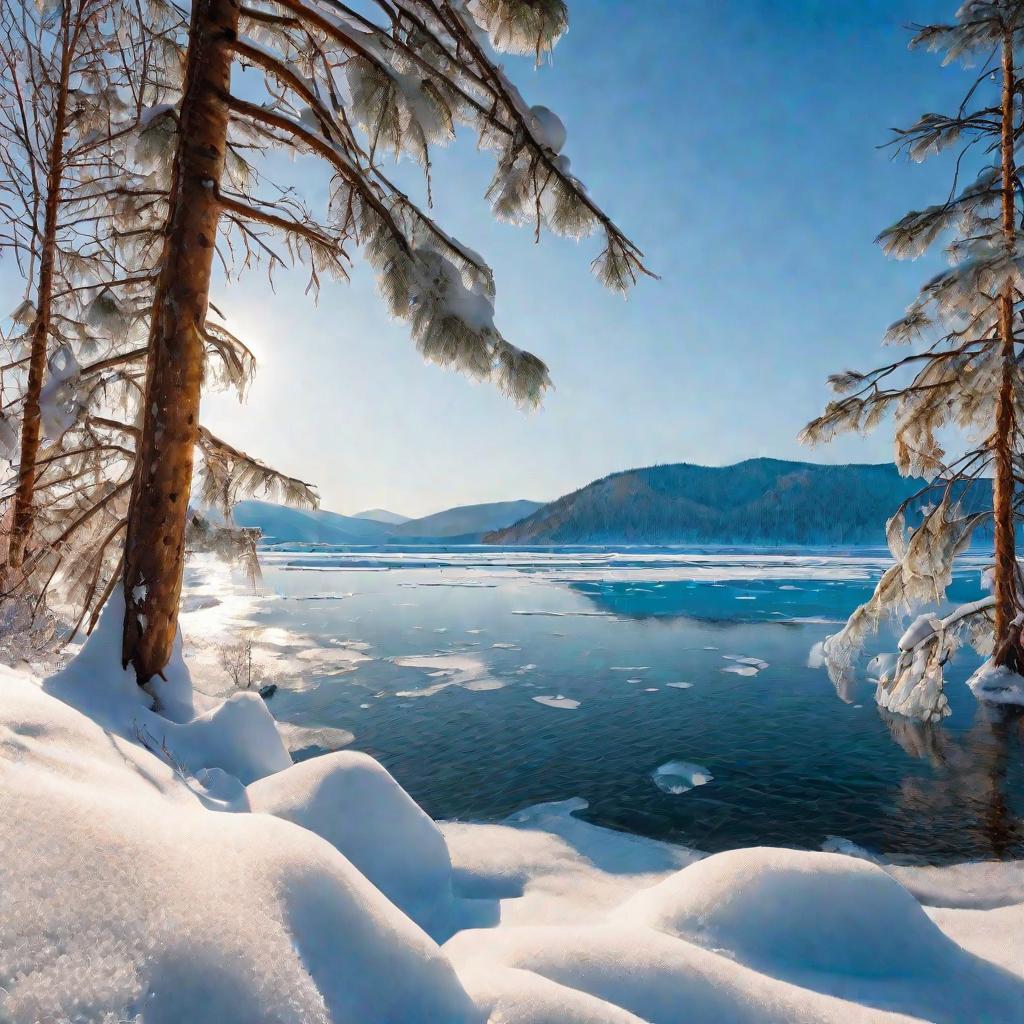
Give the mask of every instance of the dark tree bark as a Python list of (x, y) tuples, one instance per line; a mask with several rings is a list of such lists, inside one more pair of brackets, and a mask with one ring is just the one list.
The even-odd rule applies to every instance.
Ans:
[(133, 664), (140, 685), (162, 672), (170, 657), (176, 632), (185, 550), (185, 532), (196, 439), (204, 358), (202, 331), (206, 316), (214, 250), (220, 210), (217, 195), (224, 165), (229, 114), (226, 102), (239, 15), (239, 0), (194, 0), (185, 77), (173, 171), (167, 231), (152, 313), (142, 428), (127, 524), (124, 583), (126, 609), (122, 653), (123, 665)]
[[(996, 600), (994, 630), (996, 664), (1017, 671), (1024, 669), (1024, 652), (1021, 645), (1020, 630), (1013, 625), (1019, 607), (1013, 502), (1014, 495), (1013, 440), (1016, 429), (1014, 406), (1014, 378), (1016, 371), (1014, 335), (1014, 295), (1012, 283), (1007, 283), (1000, 296), (998, 322), (1001, 365), (1001, 375), (993, 443), (994, 461), (993, 500), (994, 542), (994, 592)], [(1012, 33), (1008, 31), (1004, 37), (1002, 51), (1001, 156), (1002, 186), (1002, 231), (1008, 249), (1012, 252), (1016, 244), (1015, 203), (1014, 118), (1015, 71)]]
[(60, 72), (47, 170), (43, 229), (40, 245), (39, 275), (36, 298), (36, 315), (31, 334), (29, 370), (23, 405), (18, 480), (14, 501), (6, 564), (7, 572), (20, 569), (34, 526), (34, 502), (37, 460), (41, 437), (41, 419), (40, 398), (46, 366), (51, 320), (51, 313), (60, 195), (64, 166), (64, 138), (66, 127), (68, 90), (73, 52), (70, 3), (62, 6), (61, 34), (62, 44)]

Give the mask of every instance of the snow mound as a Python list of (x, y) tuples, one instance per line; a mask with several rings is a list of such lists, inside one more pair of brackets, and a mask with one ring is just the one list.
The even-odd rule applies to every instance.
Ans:
[(808, 991), (763, 975), (705, 949), (647, 928), (605, 924), (586, 927), (524, 927), (459, 933), (443, 947), (463, 977), (473, 977), (473, 972), (501, 968), (533, 973), (564, 987), (586, 993), (599, 1003), (595, 1021), (615, 1021), (615, 1007), (651, 1024), (791, 1024), (796, 1021), (836, 1024), (870, 1021), (905, 1024), (910, 1018), (889, 1014), (872, 1015), (845, 1001)]
[(180, 633), (176, 638), (172, 658), (163, 678), (155, 678), (145, 689), (138, 686), (133, 669), (120, 666), (121, 628), (124, 612), (123, 595), (118, 588), (105, 607), (97, 627), (67, 667), (44, 682), (45, 691), (82, 712), (117, 736), (136, 741), (154, 750), (182, 770), (194, 773), (202, 769), (220, 768), (245, 783), (288, 767), (292, 762), (265, 702), (254, 692), (237, 692), (197, 714), (189, 672), (182, 658)]
[[(910, 1013), (914, 1018), (952, 1023), (967, 1020), (1023, 1021), (1024, 1008), (1015, 1004), (1024, 994), (1023, 979), (971, 954), (947, 936), (902, 885), (878, 864), (837, 854), (754, 848), (725, 852), (702, 860), (625, 902), (613, 916), (625, 926), (645, 926), (713, 952), (754, 971), (805, 990), (862, 1003), (861, 1015), (844, 1019), (894, 1019), (888, 1016), (867, 1016), (866, 1006)], [(822, 1019), (817, 1010), (795, 1015), (794, 1019)]]
[(532, 971), (497, 967), (489, 964), (483, 967), (468, 966), (460, 972), (460, 979), (479, 1007), (486, 1013), (489, 1024), (506, 1024), (513, 1021), (517, 1024), (645, 1024), (642, 1018), (582, 991), (556, 983)]
[(432, 821), (379, 763), (367, 755), (353, 751), (339, 751), (307, 760), (254, 783), (247, 790), (251, 809), (293, 821), (328, 841), (405, 913), (430, 933), (444, 932), (452, 908), (451, 864), (444, 838)]
[(24, 675), (0, 668), (4, 696), (0, 734), (0, 861), (3, 873), (0, 921), (0, 1019), (11, 1022), (137, 1020), (152, 1024), (230, 1024), (316, 1022), (409, 1024), (414, 1021), (478, 1022), (478, 1014), (439, 948), (328, 843), (291, 823), (268, 815), (220, 813), (206, 809), (175, 769), (141, 747), (110, 732), (45, 693)]
[[(637, 895), (620, 909), (620, 917), (728, 953), (746, 964), (777, 968), (781, 963), (804, 969), (847, 974), (870, 975), (888, 974), (944, 955), (949, 943), (929, 919), (915, 899), (882, 869), (866, 861), (836, 854), (759, 848), (722, 852), (696, 863), (657, 886)], [(914, 949), (913, 962), (892, 956), (891, 938), (900, 934), (902, 947)]]

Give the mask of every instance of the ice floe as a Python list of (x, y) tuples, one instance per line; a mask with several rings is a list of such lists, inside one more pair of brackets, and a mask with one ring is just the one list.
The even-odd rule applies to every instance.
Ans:
[(431, 696), (450, 686), (458, 686), (469, 691), (483, 691), (503, 688), (505, 684), (491, 675), (487, 665), (481, 658), (471, 655), (434, 654), (418, 656), (403, 656), (391, 658), (392, 663), (402, 667), (418, 669), (424, 672), (435, 682), (423, 688), (397, 691), (396, 697), (424, 697)]
[(574, 710), (579, 708), (581, 702), (561, 695), (549, 696), (534, 696), (530, 699), (538, 703), (549, 707)]
[(671, 795), (680, 795), (689, 791), (696, 787), (701, 786), (713, 781), (714, 777), (707, 768), (689, 762), (678, 760), (673, 760), (658, 767), (652, 775), (652, 779), (657, 787), (664, 792)]

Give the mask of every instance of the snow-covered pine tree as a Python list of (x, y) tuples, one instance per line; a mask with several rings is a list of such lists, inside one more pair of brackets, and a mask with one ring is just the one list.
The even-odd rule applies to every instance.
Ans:
[[(132, 95), (131, 85), (146, 80), (150, 49), (144, 45), (134, 13), (112, 0), (50, 0), (37, 4), (3, 4), (0, 15), (0, 193), (5, 222), (0, 246), (14, 254), (26, 281), (26, 298), (14, 315), (28, 352), (6, 367), (5, 386), (14, 378), (21, 384), (14, 402), (6, 403), (0, 428), (5, 449), (17, 449), (18, 482), (12, 505), (5, 563), (7, 571), (20, 569), (33, 530), (36, 462), (43, 433), (44, 387), (48, 358), (56, 354), (58, 366), (50, 375), (71, 373), (76, 363), (72, 347), (80, 333), (57, 296), (103, 265), (102, 276), (111, 270), (110, 250), (96, 229), (97, 220), (89, 208), (119, 184), (120, 169), (113, 157), (117, 142), (123, 142), (139, 118), (141, 94)], [(20, 441), (14, 422), (20, 417)]]
[[(203, 350), (194, 327), (206, 317), (212, 263), (217, 244), (236, 245), (243, 264), (260, 251), (278, 260), (265, 238), (266, 231), (282, 234), (291, 252), (309, 265), (314, 286), (324, 272), (344, 278), (351, 248), (358, 247), (377, 272), (380, 290), (392, 314), (406, 320), (425, 358), (495, 383), (520, 402), (537, 403), (549, 382), (544, 362), (506, 341), (493, 322), (493, 274), (479, 256), (449, 236), (382, 172), (380, 156), (410, 152), (430, 174), (429, 147), (452, 138), (457, 123), (468, 125), (497, 157), (497, 170), (488, 193), (496, 216), (579, 238), (598, 230), (605, 240), (593, 268), (604, 285), (626, 291), (645, 270), (640, 252), (593, 202), (561, 153), (565, 135), (560, 119), (544, 107), (528, 107), (493, 56), (492, 49), (545, 56), (565, 30), (568, 16), (563, 0), (380, 0), (352, 5), (334, 0), (194, 0), (166, 238), (153, 310), (142, 431), (128, 522), (124, 579), (126, 606), (123, 658), (143, 684), (167, 663), (176, 629), (185, 542), (185, 527), (203, 369)], [(277, 147), (322, 158), (334, 173), (325, 221), (315, 221), (288, 191), (269, 192), (241, 154), (246, 148)], [(231, 93), (234, 66), (262, 73), (265, 91), (260, 103)]]
[[(916, 257), (941, 238), (947, 238), (951, 267), (927, 282), (904, 316), (889, 327), (885, 342), (913, 346), (913, 352), (868, 372), (845, 371), (829, 378), (838, 397), (800, 435), (809, 444), (827, 440), (840, 431), (871, 429), (890, 411), (895, 419), (895, 463), (903, 474), (925, 476), (928, 485), (896, 511), (885, 527), (894, 563), (882, 576), (870, 600), (855, 611), (843, 630), (825, 642), (824, 652), (834, 674), (846, 672), (866, 635), (886, 612), (905, 611), (942, 600), (951, 581), (954, 558), (968, 546), (978, 525), (990, 522), (994, 538), (991, 597), (960, 608), (948, 616), (922, 615), (900, 639), (898, 656), (881, 671), (876, 700), (885, 708), (929, 721), (949, 713), (943, 686), (943, 665), (966, 638), (991, 659), (970, 682), (975, 690), (1000, 699), (1024, 696), (1024, 646), (1021, 635), (1022, 588), (1015, 548), (1015, 525), (1019, 521), (1024, 389), (1020, 363), (1022, 296), (1022, 187), (1017, 156), (1022, 129), (1024, 5), (1020, 0), (966, 0), (952, 23), (918, 27), (910, 45), (943, 52), (945, 63), (960, 61), (975, 71), (960, 107), (951, 114), (926, 113), (912, 127), (897, 132), (893, 144), (917, 161), (955, 147), (958, 151), (949, 197), (922, 210), (909, 213), (877, 237), (885, 252), (898, 258)], [(908, 524), (908, 511), (921, 503), (931, 497), (919, 524)], [(964, 439), (952, 457), (944, 451), (947, 435)], [(961, 179), (972, 164), (978, 173), (966, 186)]]
[[(9, 359), (0, 369), (3, 454), (19, 467), (15, 479), (0, 494), (3, 522), (15, 524), (0, 600), (7, 625), (25, 629), (52, 600), (77, 626), (92, 621), (119, 576), (146, 363), (149, 318), (166, 214), (175, 103), (180, 95), (181, 17), (173, 6), (151, 1), (144, 13), (109, 0), (58, 0), (38, 6), (4, 5), (0, 17), (0, 199), (9, 217), (0, 244), (22, 269), (28, 297), (12, 317), (13, 329), (4, 340)], [(268, 495), (310, 506), (318, 500), (308, 485), (279, 473), (202, 429), (198, 446), (205, 491), (220, 511), (257, 489)], [(207, 387), (234, 387), (241, 398), (256, 366), (250, 350), (222, 325), (208, 319), (202, 326)], [(254, 533), (209, 523), (195, 513), (190, 519), (189, 544), (244, 558), (254, 568)]]

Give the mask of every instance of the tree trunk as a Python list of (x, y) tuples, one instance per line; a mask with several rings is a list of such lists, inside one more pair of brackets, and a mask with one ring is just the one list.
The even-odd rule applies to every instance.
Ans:
[(36, 298), (36, 317), (32, 328), (28, 379), (23, 405), (18, 479), (6, 560), (6, 574), (21, 567), (34, 525), (34, 501), (37, 459), (41, 436), (41, 419), (40, 398), (46, 366), (51, 319), (53, 280), (61, 185), (63, 180), (64, 142), (72, 52), (70, 24), (70, 5), (65, 3), (62, 8), (61, 40), (62, 44), (61, 62), (47, 170), (43, 229), (40, 245), (39, 273)]
[(228, 120), (227, 97), (239, 14), (239, 0), (194, 0), (187, 63), (162, 262), (152, 310), (142, 428), (127, 523), (124, 584), (126, 606), (122, 655), (123, 665), (133, 664), (140, 685), (162, 672), (170, 658), (176, 631), (184, 558), (184, 541), (196, 438), (204, 358), (202, 331), (206, 316), (213, 256), (220, 210), (217, 195), (224, 165)]
[[(1013, 326), (1014, 296), (1012, 284), (1007, 282), (998, 300), (998, 322), (1001, 368), (1000, 386), (997, 401), (993, 449), (995, 470), (993, 484), (995, 621), (994, 625), (995, 663), (1017, 671), (1024, 670), (1024, 660), (1019, 629), (1013, 625), (1018, 611), (1017, 563), (1015, 555), (1013, 445), (1015, 432), (1014, 381), (1016, 366)], [(1011, 253), (1016, 247), (1014, 139), (1014, 104), (1015, 82), (1012, 35), (1008, 32), (1004, 37), (1002, 52), (1001, 164), (1002, 172), (1002, 228), (1005, 244)]]

